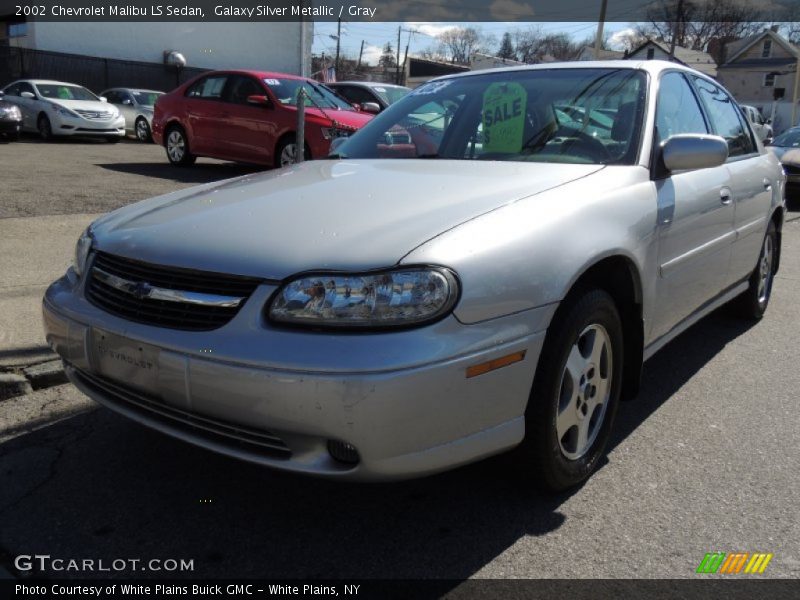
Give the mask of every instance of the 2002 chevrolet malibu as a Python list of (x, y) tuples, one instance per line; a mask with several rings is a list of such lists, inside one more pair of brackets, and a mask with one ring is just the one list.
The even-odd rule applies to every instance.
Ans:
[(521, 471), (532, 474), (543, 487), (556, 490), (578, 485), (592, 473), (604, 453), (620, 399), (636, 395), (643, 362), (704, 315), (732, 300), (745, 316), (758, 319), (766, 309), (780, 256), (784, 177), (778, 161), (762, 147), (732, 97), (713, 80), (670, 62), (574, 63), (487, 71), (437, 79), (415, 90), (338, 146), (330, 158), (180, 191), (122, 208), (95, 221), (78, 240), (74, 265), (46, 291), (44, 306), (47, 340), (63, 358), (71, 381), (94, 400), (150, 427), (224, 454), (282, 469), (325, 476), (369, 479), (417, 476), (443, 470), (519, 446)]

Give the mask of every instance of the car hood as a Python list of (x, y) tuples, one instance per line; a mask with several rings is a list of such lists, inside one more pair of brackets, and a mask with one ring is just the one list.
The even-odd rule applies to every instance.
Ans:
[(99, 101), (71, 100), (52, 98), (47, 98), (46, 100), (51, 103), (73, 110), (80, 110), (104, 112), (113, 112), (114, 110), (113, 105)]
[(768, 148), (783, 164), (787, 164), (795, 166), (800, 166), (800, 148), (788, 147), (777, 147), (773, 146)]
[(97, 248), (114, 254), (157, 264), (275, 279), (281, 279), (305, 270), (324, 269), (357, 271), (393, 266), (414, 248), (445, 231), (486, 212), (599, 171), (603, 165), (573, 165), (435, 160), (364, 160), (312, 161), (269, 173), (255, 174), (181, 191), (128, 206), (103, 217), (93, 225)]

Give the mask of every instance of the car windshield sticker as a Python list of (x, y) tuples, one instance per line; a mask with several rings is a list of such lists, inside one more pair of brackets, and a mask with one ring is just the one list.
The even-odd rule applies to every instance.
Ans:
[(280, 81), (276, 79), (264, 79), (264, 82), (268, 85), (272, 86), (276, 86), (280, 85)]
[(483, 152), (515, 153), (520, 151), (523, 141), (523, 135), (525, 122), (524, 109), (527, 103), (527, 92), (520, 84), (511, 82), (499, 82), (489, 86), (483, 96)]
[(438, 81), (425, 84), (415, 89), (412, 93), (412, 95), (429, 95), (434, 94), (449, 86), (452, 82), (449, 80), (445, 80), (443, 81)]

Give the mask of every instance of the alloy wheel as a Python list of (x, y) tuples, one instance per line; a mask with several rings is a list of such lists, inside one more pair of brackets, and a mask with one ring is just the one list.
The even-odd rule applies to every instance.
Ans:
[(179, 162), (183, 159), (186, 150), (186, 146), (184, 138), (180, 131), (174, 130), (170, 132), (167, 141), (167, 152), (170, 158), (174, 162)]
[(561, 451), (567, 459), (576, 460), (582, 457), (591, 447), (601, 429), (611, 393), (613, 357), (610, 335), (602, 325), (592, 324), (585, 328), (571, 348), (562, 374), (556, 419), (556, 429)]
[(759, 262), (759, 271), (758, 292), (757, 297), (759, 304), (764, 304), (768, 299), (772, 282), (773, 258), (773, 239), (768, 234), (765, 238), (761, 254), (761, 258)]
[(296, 143), (288, 143), (282, 150), (280, 156), (280, 163), (281, 167), (284, 167), (296, 163)]
[(149, 128), (146, 121), (143, 119), (139, 119), (136, 123), (135, 129), (137, 138), (141, 141), (147, 141), (149, 138)]

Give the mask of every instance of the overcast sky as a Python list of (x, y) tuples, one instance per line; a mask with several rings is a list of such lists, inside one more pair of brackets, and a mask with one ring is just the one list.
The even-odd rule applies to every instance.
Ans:
[[(386, 42), (390, 42), (396, 53), (398, 27), (419, 32), (411, 35), (409, 51), (412, 55), (436, 44), (436, 36), (449, 28), (458, 27), (474, 27), (497, 38), (498, 44), (504, 32), (538, 26), (547, 31), (568, 33), (575, 41), (596, 35), (597, 22), (570, 22), (560, 23), (550, 22), (534, 23), (514, 22), (460, 23), (404, 23), (380, 22), (376, 23), (360, 22), (350, 23), (342, 22), (341, 52), (351, 58), (357, 58), (362, 39), (365, 43), (363, 61), (375, 65)], [(313, 53), (318, 55), (323, 52), (328, 56), (335, 56), (336, 40), (330, 36), (336, 36), (337, 23), (333, 22), (314, 22), (314, 34)], [(631, 24), (615, 22), (605, 24), (604, 34), (611, 37), (612, 47), (618, 35), (634, 26)], [(409, 37), (408, 31), (402, 31), (401, 52), (405, 50)]]

